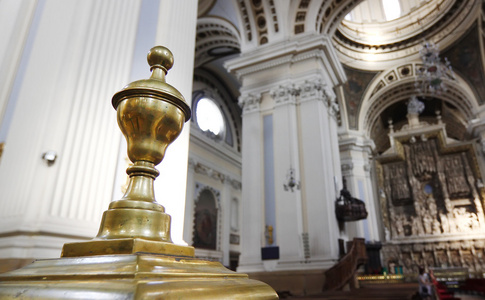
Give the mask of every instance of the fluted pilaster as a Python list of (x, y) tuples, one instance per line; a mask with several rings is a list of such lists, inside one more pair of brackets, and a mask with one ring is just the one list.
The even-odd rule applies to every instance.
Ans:
[[(23, 77), (15, 98), (16, 108), (13, 113), (0, 170), (1, 191), (6, 203), (0, 213), (2, 217), (0, 228), (3, 234), (18, 231), (36, 235), (40, 241), (43, 235), (79, 238), (93, 236), (96, 232), (101, 214), (111, 199), (120, 135), (110, 101), (113, 92), (119, 89), (120, 82), (127, 82), (130, 68), (133, 48), (135, 38), (140, 1), (117, 0), (101, 1), (92, 0), (79, 2), (39, 2), (35, 15), (39, 18), (35, 28), (29, 29), (32, 35), (30, 54), (26, 59)], [(27, 257), (56, 257), (65, 238), (45, 246), (37, 246), (43, 242), (27, 242), (21, 246), (7, 245), (2, 255), (10, 256), (21, 247), (32, 248)], [(56, 161), (50, 165), (42, 160), (43, 152), (53, 150), (57, 155)]]

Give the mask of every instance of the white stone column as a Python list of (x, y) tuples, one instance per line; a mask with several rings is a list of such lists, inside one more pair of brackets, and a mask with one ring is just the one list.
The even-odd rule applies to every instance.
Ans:
[(307, 78), (301, 86), (300, 103), (301, 140), (302, 158), (302, 187), (304, 191), (306, 200), (306, 209), (311, 255), (312, 259), (317, 260), (326, 267), (332, 266), (334, 258), (338, 255), (338, 245), (339, 231), (335, 213), (335, 201), (337, 194), (335, 180), (340, 174), (338, 144), (335, 137), (336, 131), (336, 122), (335, 113), (332, 113), (335, 96), (329, 85), (317, 77)]
[(189, 158), (188, 163), (187, 185), (186, 198), (185, 210), (184, 221), (184, 237), (183, 235), (184, 240), (190, 245), (192, 244), (193, 234), (194, 216), (195, 194), (195, 170), (196, 160), (192, 158)]
[[(195, 48), (197, 13), (197, 0), (160, 0), (158, 28), (155, 42), (170, 49), (174, 55), (174, 66), (167, 76), (167, 82), (181, 92), (189, 106), (191, 105), (192, 86)], [(160, 175), (155, 182), (155, 193), (158, 202), (164, 206), (167, 213), (172, 216), (171, 235), (173, 242), (177, 244), (187, 244), (183, 239), (186, 190), (190, 124), (186, 123), (182, 132), (175, 142), (168, 147), (164, 160), (158, 167)]]
[(241, 252), (240, 261), (238, 269), (239, 272), (253, 272), (262, 271), (263, 267), (261, 257), (261, 252), (263, 233), (264, 202), (262, 197), (263, 193), (263, 184), (264, 180), (262, 167), (263, 165), (263, 158), (261, 146), (261, 140), (263, 131), (260, 110), (261, 95), (244, 94), (240, 96), (239, 102), (243, 106), (242, 139), (242, 199), (240, 204), (242, 209), (241, 236)]
[(305, 231), (303, 221), (301, 190), (299, 186), (294, 188), (285, 190), (283, 185), (288, 183), (288, 175), (291, 167), (294, 171), (294, 178), (299, 183), (300, 175), (299, 145), (298, 134), (297, 99), (298, 89), (288, 81), (281, 81), (270, 92), (274, 102), (273, 116), (274, 142), (274, 161), (276, 216), (277, 225), (274, 229), (277, 236), (275, 245), (280, 247), (280, 263), (287, 262), (292, 262), (304, 260), (304, 253), (301, 240), (301, 235)]
[[(345, 80), (345, 74), (328, 37), (323, 36), (303, 35), (289, 40), (259, 48), (258, 51), (243, 53), (240, 57), (228, 62), (225, 66), (240, 78), (242, 83), (241, 94), (246, 95), (253, 92), (263, 95), (261, 105), (256, 111), (243, 113), (243, 197), (242, 201), (243, 217), (247, 215), (251, 216), (251, 224), (243, 223), (242, 242), (242, 255), (240, 261), (240, 270), (247, 272), (259, 271), (261, 260), (259, 249), (264, 238), (264, 212), (260, 211), (265, 202), (265, 189), (273, 189), (276, 203), (276, 244), (279, 248), (280, 257), (276, 260), (264, 261), (264, 270), (292, 270), (313, 268), (318, 269), (330, 267), (338, 256), (338, 239), (341, 235), (335, 215), (335, 201), (337, 193), (334, 177), (341, 177), (337, 133), (337, 121), (334, 111), (338, 108), (332, 88)], [(273, 119), (273, 155), (274, 187), (268, 186), (263, 177), (265, 165), (262, 157), (264, 149), (264, 130), (258, 125), (270, 113)], [(294, 176), (296, 181), (301, 181), (301, 189), (295, 188), (293, 192), (283, 190), (283, 184), (287, 181), (288, 170), (291, 166), (295, 171)], [(309, 249), (305, 249), (302, 234), (308, 235)]]
[(374, 146), (372, 141), (363, 137), (357, 133), (347, 132), (347, 134), (341, 136), (340, 145), (340, 151), (342, 159), (342, 167), (343, 175), (347, 181), (347, 188), (353, 196), (365, 202), (368, 215), (367, 219), (345, 224), (349, 231), (349, 239), (356, 237), (362, 237), (369, 241), (381, 241), (380, 232), (379, 212), (380, 206), (379, 201), (374, 190), (375, 188), (372, 178), (371, 170), (372, 168), (370, 158), (371, 153)]
[[(15, 103), (15, 108), (9, 116), (11, 120), (6, 137), (6, 144), (0, 167), (0, 191), (2, 195), (0, 215), (0, 257), (31, 258), (58, 257), (63, 243), (82, 238), (89, 239), (96, 235), (102, 213), (108, 206), (112, 193), (118, 149), (121, 134), (117, 126), (116, 115), (111, 103), (111, 96), (128, 81), (139, 12), (140, 1), (97, 0), (75, 1), (42, 0), (37, 2), (22, 57), (13, 88), (16, 92), (10, 94), (9, 102)], [(56, 153), (57, 159), (50, 166), (41, 156), (50, 149)]]
[(230, 249), (230, 218), (231, 214), (230, 209), (232, 196), (231, 179), (227, 174), (224, 174), (224, 182), (223, 189), (221, 193), (221, 211), (219, 212), (221, 215), (221, 219), (220, 217), (222, 223), (220, 227), (221, 241), (221, 250), (223, 254), (222, 262), (224, 266), (230, 266), (230, 257), (229, 253)]

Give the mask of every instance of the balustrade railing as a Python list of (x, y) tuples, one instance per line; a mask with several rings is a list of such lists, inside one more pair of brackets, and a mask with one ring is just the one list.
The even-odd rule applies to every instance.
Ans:
[(363, 264), (367, 261), (367, 257), (365, 243), (365, 239), (361, 238), (354, 238), (353, 241), (347, 243), (347, 249), (349, 249), (345, 255), (339, 260), (339, 262), (325, 272), (325, 283), (324, 290), (338, 290), (343, 288), (353, 278), (356, 271), (359, 266)]

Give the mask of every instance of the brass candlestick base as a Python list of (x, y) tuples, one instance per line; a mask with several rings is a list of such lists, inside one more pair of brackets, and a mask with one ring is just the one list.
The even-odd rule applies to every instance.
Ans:
[(0, 276), (0, 299), (146, 299), (271, 299), (277, 299), (276, 293), (266, 284), (253, 280), (248, 279), (247, 275), (235, 273), (225, 268), (219, 263), (204, 261), (192, 258), (184, 258), (162, 255), (137, 254), (133, 255), (111, 255), (75, 258), (67, 258), (37, 261), (22, 269)]
[(162, 160), (167, 146), (181, 133), (184, 123), (190, 119), (190, 109), (179, 92), (165, 82), (165, 75), (172, 66), (173, 57), (169, 50), (163, 47), (154, 47), (147, 56), (153, 73), (150, 79), (133, 82), (114, 95), (112, 102), (117, 112), (119, 126), (128, 142), (128, 155), (133, 164), (127, 170), (130, 180), (129, 186), (123, 198), (111, 203), (108, 210), (104, 212), (98, 235), (92, 241), (64, 244), (62, 257), (58, 259), (39, 260), (28, 266), (10, 273), (0, 274), (0, 299), (277, 299), (277, 293), (266, 284), (248, 279), (247, 275), (236, 273), (226, 269), (219, 263), (194, 259), (194, 247), (173, 244), (170, 235), (170, 216), (164, 212), (164, 207), (155, 201), (153, 183), (159, 173), (155, 168)]

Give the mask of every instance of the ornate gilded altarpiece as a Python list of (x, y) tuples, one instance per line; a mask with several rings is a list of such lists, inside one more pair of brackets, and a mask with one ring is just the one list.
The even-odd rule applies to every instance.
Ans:
[(379, 194), (382, 216), (386, 233), (386, 241), (381, 249), (384, 266), (388, 267), (390, 272), (394, 271), (393, 266), (401, 266), (403, 274), (416, 274), (419, 266), (439, 268), (467, 268), (471, 275), (485, 272), (485, 219), (483, 209), (484, 190), (473, 141), (461, 142), (447, 138), (445, 126), (438, 117), (437, 124), (431, 125), (419, 121), (405, 125), (397, 133), (390, 129), (391, 148), (377, 158), (376, 166), (379, 182)]

